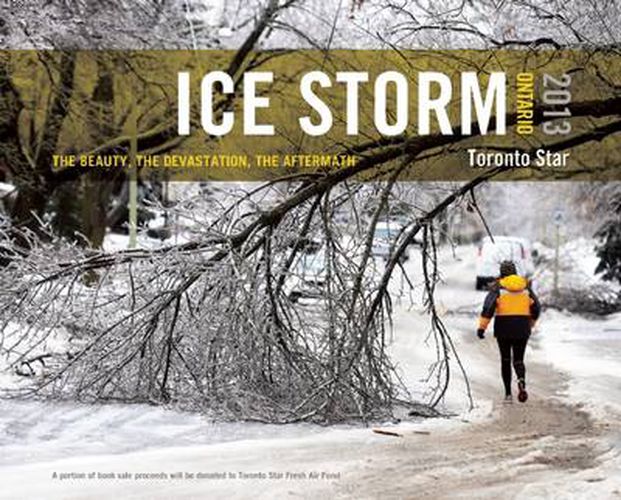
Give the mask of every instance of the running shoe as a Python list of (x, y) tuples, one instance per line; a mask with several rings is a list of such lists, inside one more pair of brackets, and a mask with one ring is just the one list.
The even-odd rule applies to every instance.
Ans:
[(528, 394), (526, 390), (525, 382), (523, 379), (519, 379), (521, 380), (518, 380), (518, 401), (522, 403), (526, 402), (528, 398)]

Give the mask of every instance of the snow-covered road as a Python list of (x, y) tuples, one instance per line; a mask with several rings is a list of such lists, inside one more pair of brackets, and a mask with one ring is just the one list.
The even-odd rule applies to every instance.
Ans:
[[(453, 359), (453, 382), (442, 407), (458, 417), (384, 425), (402, 434), (401, 438), (379, 435), (366, 428), (341, 427), (328, 430), (311, 426), (214, 425), (198, 416), (143, 406), (134, 407), (58, 405), (9, 401), (0, 402), (0, 499), (191, 498), (366, 498), (621, 498), (621, 376), (619, 315), (596, 321), (556, 311), (546, 311), (526, 351), (530, 399), (525, 405), (499, 405), (502, 394), (497, 349), (492, 337), (480, 342), (474, 334), (477, 313), (484, 294), (473, 290), (472, 248), (463, 247), (455, 255), (443, 254), (444, 283), (439, 289), (438, 304), (470, 379), (475, 408), (470, 412), (466, 388)], [(428, 320), (422, 310), (404, 298), (397, 306), (391, 351), (410, 390), (422, 398), (430, 360), (435, 359), (435, 344), (428, 338)], [(415, 270), (416, 262), (407, 263)]]

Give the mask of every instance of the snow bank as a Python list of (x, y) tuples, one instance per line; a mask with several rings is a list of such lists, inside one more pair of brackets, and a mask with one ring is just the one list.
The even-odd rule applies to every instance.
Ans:
[(30, 346), (26, 351), (24, 347), (15, 348), (14, 345), (21, 336), (28, 334), (27, 327), (14, 322), (9, 322), (2, 331), (2, 342), (0, 342), (0, 394), (4, 391), (23, 388), (29, 385), (33, 376), (40, 376), (48, 366), (54, 363), (56, 358), (66, 356), (69, 343), (69, 333), (63, 328), (55, 328), (51, 330), (37, 342)]
[(14, 185), (2, 182), (0, 182), (0, 197), (7, 195), (11, 193), (16, 189)]
[[(96, 405), (67, 402), (0, 400), (0, 467), (12, 464), (24, 464), (36, 461), (51, 461), (78, 455), (120, 454), (178, 446), (191, 446), (238, 441), (267, 440), (275, 438), (290, 439), (314, 435), (325, 432), (325, 428), (308, 424), (283, 426), (254, 423), (215, 423), (200, 415), (141, 404), (133, 405), (110, 404), (106, 405)], [(339, 426), (340, 430), (351, 429), (346, 426)]]
[(516, 498), (523, 500), (535, 498), (566, 499), (617, 498), (621, 492), (621, 437), (618, 426), (621, 416), (621, 360), (618, 354), (621, 350), (621, 314), (610, 315), (604, 318), (592, 319), (569, 313), (555, 310), (546, 310), (535, 335), (539, 337), (541, 349), (534, 351), (534, 358), (540, 362), (549, 364), (566, 374), (567, 382), (562, 394), (568, 402), (581, 406), (593, 417), (604, 435), (599, 444), (601, 453), (596, 466), (570, 475), (549, 475), (536, 482), (525, 487)]
[(600, 419), (608, 420), (614, 415), (621, 416), (621, 360), (618, 354), (621, 350), (621, 314), (611, 315), (602, 319), (591, 319), (554, 310), (545, 310), (536, 335), (540, 337), (543, 349), (537, 353), (541, 356), (541, 361), (549, 363), (566, 374), (570, 378), (565, 392), (570, 400), (584, 402), (590, 412)]
[(606, 313), (619, 308), (619, 295), (621, 291), (621, 284), (605, 281), (595, 271), (599, 262), (595, 249), (597, 243), (595, 239), (581, 238), (566, 243), (559, 248), (559, 272), (558, 283), (559, 293), (555, 297), (554, 290), (554, 250), (541, 245), (537, 246), (541, 261), (534, 278), (534, 285), (543, 302), (554, 307), (579, 312)]

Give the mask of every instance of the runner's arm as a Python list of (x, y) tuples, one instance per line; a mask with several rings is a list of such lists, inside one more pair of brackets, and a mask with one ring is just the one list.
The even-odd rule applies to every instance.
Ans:
[(534, 326), (540, 315), (541, 310), (541, 306), (538, 298), (536, 294), (530, 289), (529, 292), (531, 299), (530, 311), (531, 327)]
[(481, 314), (479, 318), (479, 329), (485, 331), (491, 320), (494, 315), (496, 308), (496, 304), (499, 294), (499, 290), (495, 289), (489, 292), (486, 297), (483, 306)]

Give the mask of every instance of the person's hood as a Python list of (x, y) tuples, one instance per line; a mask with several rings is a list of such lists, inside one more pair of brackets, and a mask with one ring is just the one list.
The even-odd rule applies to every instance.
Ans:
[(498, 282), (501, 287), (509, 291), (516, 292), (524, 290), (528, 285), (528, 283), (526, 279), (516, 274), (512, 274), (503, 278), (501, 278)]

